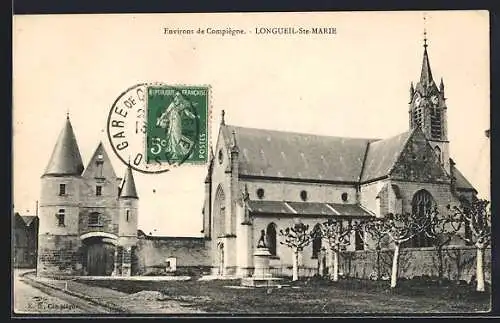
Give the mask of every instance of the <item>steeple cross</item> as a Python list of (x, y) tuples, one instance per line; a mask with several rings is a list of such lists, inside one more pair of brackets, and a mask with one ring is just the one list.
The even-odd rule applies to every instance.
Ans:
[(424, 24), (424, 33), (423, 31), (424, 39), (424, 47), (427, 47), (427, 38), (426, 23), (426, 14), (425, 12), (423, 16)]

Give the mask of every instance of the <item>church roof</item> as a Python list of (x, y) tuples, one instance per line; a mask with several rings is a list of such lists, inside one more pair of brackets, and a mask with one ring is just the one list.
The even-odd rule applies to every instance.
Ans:
[(122, 186), (120, 190), (120, 197), (123, 198), (138, 198), (138, 196), (134, 179), (131, 167), (128, 165), (124, 178)]
[(466, 190), (474, 190), (475, 192), (475, 188), (472, 185), (465, 177), (456, 167), (452, 161), (450, 168), (451, 166), (452, 170), (452, 173), (455, 179), (455, 186), (457, 189)]
[[(243, 175), (314, 180), (336, 181), (343, 182), (365, 182), (388, 175), (412, 133), (409, 131), (384, 140), (335, 137), (260, 129), (223, 125), (224, 136), (231, 136), (234, 130), (240, 149), (240, 160), (239, 171)], [(229, 140), (225, 142), (233, 142)]]
[(48, 164), (44, 173), (44, 175), (81, 175), (84, 168), (82, 160), (78, 146), (71, 123), (68, 116), (66, 119), (64, 127), (60, 133), (58, 139), (51, 156)]
[(375, 139), (365, 139), (336, 137), (261, 129), (249, 128), (227, 125), (222, 125), (222, 130), (229, 150), (233, 142), (232, 137), (233, 130), (240, 149), (239, 156), (240, 161), (239, 170), (241, 175), (318, 180), (325, 180), (351, 182), (358, 182), (361, 171), (368, 143)]
[(363, 171), (360, 177), (360, 181), (363, 182), (379, 178), (389, 174), (393, 166), (397, 161), (405, 145), (411, 136), (412, 132), (408, 131), (393, 137), (373, 142), (369, 144), (367, 154)]
[(256, 214), (273, 214), (309, 216), (345, 216), (347, 217), (351, 216), (358, 217), (373, 216), (373, 214), (363, 208), (358, 204), (323, 203), (319, 202), (294, 202), (278, 201), (256, 200), (249, 200), (248, 204), (250, 212)]

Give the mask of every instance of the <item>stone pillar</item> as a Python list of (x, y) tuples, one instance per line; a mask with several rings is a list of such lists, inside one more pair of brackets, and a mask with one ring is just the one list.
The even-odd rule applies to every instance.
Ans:
[(115, 246), (114, 255), (114, 268), (112, 273), (111, 276), (117, 276), (118, 274), (118, 265), (119, 267), (118, 258), (118, 246)]
[(325, 276), (324, 275), (324, 263), (325, 251), (322, 247), (318, 252), (317, 256), (318, 262), (318, 275), (321, 277)]
[(246, 277), (250, 276), (250, 268), (253, 267), (252, 260), (252, 223), (246, 219), (245, 215), (246, 209), (246, 205), (237, 205), (237, 231), (236, 246), (237, 270), (236, 274), (240, 277)]
[(264, 247), (258, 247), (256, 251), (254, 253), (254, 272), (252, 277), (255, 278), (267, 278), (272, 276), (269, 270), (269, 266), (270, 258), (271, 255), (268, 248)]
[(131, 276), (131, 246), (127, 246), (123, 248), (123, 255), (122, 272), (122, 276), (127, 276), (127, 277)]

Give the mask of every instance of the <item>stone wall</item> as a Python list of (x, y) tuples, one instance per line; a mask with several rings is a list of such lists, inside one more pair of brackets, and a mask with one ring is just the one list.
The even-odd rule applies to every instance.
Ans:
[[(410, 278), (424, 275), (438, 277), (438, 259), (436, 250), (433, 248), (403, 248), (401, 251), (399, 273), (399, 277)], [(470, 281), (471, 277), (475, 274), (476, 262), (476, 251), (475, 247), (465, 246), (450, 246), (443, 250), (443, 261), (444, 277), (453, 280), (463, 280)], [(377, 271), (377, 254), (373, 251), (353, 251), (341, 253), (340, 271), (346, 276), (360, 278), (369, 278), (370, 274)], [(384, 249), (380, 254), (380, 272), (390, 277), (392, 262), (392, 250)], [(486, 249), (484, 266), (485, 270), (485, 279), (491, 282), (491, 249)]]
[(196, 274), (203, 272), (210, 266), (209, 255), (209, 241), (203, 238), (189, 237), (163, 237), (142, 236), (138, 240), (136, 248), (133, 257), (133, 262), (137, 263), (133, 271), (132, 275), (152, 275), (165, 273), (166, 258), (176, 258), (177, 268), (177, 274), (181, 274), (185, 273)]
[(37, 276), (59, 276), (82, 275), (82, 265), (83, 253), (80, 239), (74, 235), (60, 235), (40, 234), (38, 238), (39, 243), (37, 269)]
[[(379, 266), (377, 266), (377, 253), (373, 251), (350, 251), (342, 252), (340, 257), (339, 270), (342, 276), (364, 279), (370, 279), (370, 275), (380, 270), (380, 276), (390, 277), (392, 264), (392, 259), (393, 253), (392, 249), (384, 249), (380, 252), (379, 261)], [(401, 250), (399, 262), (400, 262), (398, 277), (410, 279), (416, 277), (425, 276), (438, 277), (438, 261), (436, 249), (430, 248), (406, 248)], [(476, 251), (475, 247), (469, 246), (449, 246), (443, 250), (443, 260), (444, 278), (452, 280), (466, 280), (468, 283), (475, 274), (476, 264)], [(299, 269), (299, 275), (302, 277), (308, 277), (318, 274), (318, 265), (316, 259), (316, 263), (308, 262), (301, 262)], [(292, 275), (292, 264), (285, 264), (280, 266), (273, 266), (270, 270), (273, 276), (282, 276), (284, 277)], [(485, 272), (485, 280), (491, 283), (491, 248), (485, 250), (484, 266)]]

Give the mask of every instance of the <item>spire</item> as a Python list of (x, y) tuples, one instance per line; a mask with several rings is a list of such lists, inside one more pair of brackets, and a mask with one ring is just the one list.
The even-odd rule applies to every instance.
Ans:
[(440, 91), (444, 97), (444, 86), (443, 79), (441, 76), (440, 85)]
[(432, 76), (429, 60), (427, 50), (428, 45), (427, 42), (427, 33), (425, 25), (426, 19), (425, 14), (424, 17), (424, 46), (423, 44), (424, 49), (424, 53), (422, 66), (420, 82), (422, 86), (430, 85), (433, 81)]
[(225, 112), (223, 109), (221, 112), (221, 125), (225, 125)]
[(48, 164), (44, 173), (44, 175), (81, 175), (84, 168), (82, 160), (72, 126), (69, 117), (69, 112), (66, 117), (65, 124), (59, 135), (57, 142), (55, 146)]
[(138, 197), (131, 167), (129, 161), (127, 168), (123, 183), (120, 192), (120, 198), (134, 198), (138, 199)]
[(413, 82), (411, 82), (410, 89), (410, 102), (412, 101), (414, 94), (415, 90), (414, 87)]
[(427, 49), (426, 39), (424, 39), (424, 53), (422, 67), (421, 73), (420, 82), (422, 86), (430, 85), (432, 83), (433, 79), (428, 56)]

